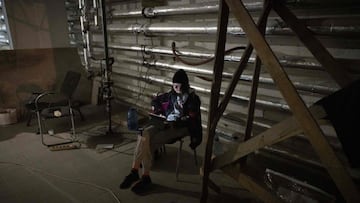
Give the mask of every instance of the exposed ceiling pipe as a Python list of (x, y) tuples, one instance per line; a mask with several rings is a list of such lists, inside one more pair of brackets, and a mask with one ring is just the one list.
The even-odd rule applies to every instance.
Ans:
[[(141, 59), (135, 59), (126, 57), (117, 57), (117, 59), (132, 63), (148, 65), (149, 66), (155, 66), (164, 68), (177, 69), (185, 69), (194, 73), (207, 75), (208, 76), (212, 75), (212, 71), (204, 69), (194, 68), (185, 64), (175, 63), (163, 60), (149, 61), (145, 61)], [(135, 45), (127, 45), (109, 44), (109, 48), (118, 49), (128, 51), (136, 51), (143, 52), (147, 54), (159, 54), (172, 55), (170, 48), (164, 47), (141, 46)], [(316, 93), (325, 94), (329, 94), (335, 92), (339, 87), (333, 87), (302, 83), (298, 82), (293, 82), (293, 83), (297, 89), (311, 92)], [(297, 58), (292, 61), (289, 59), (280, 59), (281, 64), (285, 66), (294, 66), (301, 67), (305, 69), (319, 69), (321, 68), (317, 63), (313, 62), (307, 62), (300, 60)], [(193, 50), (186, 49), (180, 52), (181, 56), (193, 57), (202, 58), (209, 58), (215, 55), (208, 53), (193, 52)], [(274, 85), (274, 81), (270, 78), (260, 77), (260, 83)], [(225, 60), (240, 62), (241, 57), (237, 56), (233, 56), (225, 56)], [(248, 81), (252, 81), (252, 76), (250, 75), (242, 74), (240, 80)], [(223, 72), (225, 78), (231, 78), (232, 73)], [(254, 63), (255, 57), (251, 57), (249, 60), (250, 63)], [(99, 46), (99, 44), (94, 44), (95, 46)]]
[(93, 14), (94, 26), (98, 26), (98, 17), (99, 19), (98, 10), (98, 5), (99, 7), (98, 2), (98, 0), (93, 0), (92, 9), (93, 7)]
[[(194, 14), (209, 13), (213, 13), (218, 12), (219, 8), (218, 6), (218, 2), (211, 2), (209, 3), (200, 3), (188, 5), (174, 6), (169, 6), (153, 7), (155, 8), (148, 7), (140, 10), (126, 11), (114, 11), (111, 15), (115, 18), (120, 18), (139, 17), (143, 16), (149, 18), (155, 17), (158, 16), (173, 15)], [(250, 11), (257, 11), (262, 9), (263, 7), (263, 3), (264, 2), (261, 1), (257, 2), (245, 3), (246, 8)]]
[[(133, 51), (142, 52), (146, 54), (157, 54), (170, 56), (174, 55), (171, 49), (172, 48), (155, 46), (143, 45), (141, 46), (137, 45), (129, 45), (113, 44), (109, 44), (109, 48), (122, 50), (127, 51)], [(192, 49), (190, 49), (182, 48), (178, 55), (181, 56), (196, 58), (203, 59), (208, 59), (214, 57), (214, 54), (209, 51), (204, 51), (200, 52), (196, 50)], [(240, 61), (241, 57), (233, 55), (226, 55), (224, 59), (224, 60), (229, 61), (236, 62)], [(93, 46), (102, 46), (99, 44), (97, 44)]]
[(0, 24), (0, 31), (2, 31), (6, 32), (7, 28), (6, 30), (6, 25), (4, 24)]
[[(208, 2), (204, 3), (198, 3), (183, 5), (170, 6), (148, 7), (129, 11), (125, 10), (113, 11), (111, 16), (114, 18), (129, 18), (140, 17), (151, 18), (159, 16), (175, 15), (194, 14), (213, 13), (217, 13), (219, 9), (218, 2)], [(257, 12), (263, 10), (263, 1), (258, 1), (252, 2), (245, 3), (245, 6), (249, 12)], [(298, 9), (305, 8), (310, 6), (310, 7), (314, 8), (314, 3), (312, 2), (306, 5), (299, 0), (292, 1), (294, 2), (287, 1), (288, 5)], [(301, 18), (308, 18), (309, 16), (308, 11), (306, 16), (298, 16)], [(357, 15), (356, 11), (352, 14), (350, 11), (349, 16)], [(311, 17), (315, 17), (319, 15), (319, 13), (316, 14), (311, 16)], [(334, 17), (334, 15), (327, 15), (327, 17)], [(355, 9), (352, 7), (348, 8), (342, 8), (345, 9)], [(318, 6), (319, 8), (324, 7), (322, 6)]]
[[(207, 34), (214, 35), (217, 33), (217, 22), (200, 22), (184, 23), (186, 22), (178, 24), (170, 23), (145, 23), (141, 24), (139, 23), (127, 24), (112, 24), (108, 26), (108, 31), (114, 33), (142, 33), (145, 35), (175, 35), (179, 34), (198, 35), (203, 35)], [(357, 35), (360, 31), (360, 26), (309, 26), (309, 29), (313, 31), (316, 35), (324, 35), (343, 34), (352, 33), (352, 35)], [(292, 33), (291, 29), (287, 27), (280, 22), (275, 21), (266, 26), (266, 35), (291, 35)], [(246, 34), (241, 27), (234, 21), (230, 21), (227, 30), (228, 35), (241, 36)], [(95, 32), (98, 30), (91, 30)]]
[(90, 71), (89, 57), (91, 57), (90, 52), (91, 54), (90, 36), (89, 29), (89, 25), (87, 13), (88, 12), (87, 10), (88, 8), (87, 1), (83, 0), (78, 0), (78, 5), (80, 12), (81, 13), (79, 17), (80, 21), (80, 27), (82, 36), (83, 44), (82, 42), (83, 48), (83, 56), (84, 62), (83, 64), (86, 70), (86, 71)]
[[(150, 18), (159, 16), (174, 15), (194, 14), (211, 13), (216, 13), (218, 10), (218, 2), (209, 2), (205, 3), (197, 3), (189, 5), (166, 6), (154, 7), (148, 7), (140, 9), (130, 11), (124, 10), (115, 10), (110, 14), (111, 18), (126, 18), (141, 17)], [(330, 22), (333, 26), (337, 24), (331, 21), (332, 18), (338, 19), (340, 17), (337, 15), (321, 14), (321, 17), (319, 14), (310, 16), (307, 11), (307, 14), (303, 16), (297, 16), (301, 19), (303, 19), (307, 22), (311, 22), (311, 18), (327, 18), (326, 23)], [(251, 2), (245, 4), (246, 8), (251, 12), (261, 11), (263, 8), (263, 4), (262, 0), (257, 2)], [(356, 22), (359, 16), (356, 12), (349, 12), (340, 16), (343, 18), (347, 18), (352, 19)], [(65, 2), (68, 10), (74, 9), (77, 5), (69, 2)], [(78, 14), (75, 13), (73, 17), (68, 17), (68, 21), (78, 21)], [(296, 2), (290, 3), (288, 2), (289, 5), (296, 4), (300, 2)], [(319, 24), (318, 20), (318, 25), (324, 25), (324, 21)], [(274, 19), (274, 17), (270, 17), (269, 19)], [(354, 7), (349, 8), (354, 10)], [(97, 5), (94, 2), (93, 5)], [(299, 6), (296, 7), (299, 8)]]
[[(8, 37), (6, 35), (6, 33), (0, 33), (0, 40), (9, 40), (7, 39)], [(4, 34), (4, 35), (3, 36), (3, 34)]]
[(9, 40), (4, 39), (0, 39), (0, 45), (3, 46), (8, 46), (9, 44)]
[[(115, 24), (110, 25), (108, 29), (110, 32), (117, 33), (121, 32), (122, 33), (142, 33), (146, 35), (165, 34), (216, 34), (217, 27), (215, 22), (193, 23), (183, 23), (179, 24), (169, 23), (148, 23), (140, 24), (138, 23), (121, 25)], [(237, 34), (241, 34), (242, 29), (238, 26), (234, 26), (228, 25), (228, 32), (230, 33)]]
[[(110, 43), (109, 48), (122, 50), (127, 51), (131, 51), (142, 52), (146, 54), (156, 54), (172, 56), (173, 54), (172, 49), (168, 47), (164, 47), (145, 45), (132, 45), (118, 44)], [(279, 60), (282, 65), (285, 66), (295, 67), (310, 70), (324, 70), (320, 65), (320, 64), (315, 61), (310, 62), (310, 61), (299, 60), (299, 58), (295, 57), (288, 57), (284, 56), (284, 59), (280, 58)], [(180, 52), (178, 53), (180, 56), (198, 58), (202, 59), (206, 59), (214, 57), (214, 53), (209, 51), (208, 52), (204, 51), (200, 51), (192, 49), (181, 48)], [(240, 56), (230, 55), (225, 55), (224, 60), (232, 62), (238, 62), (242, 59)], [(92, 46), (101, 48), (102, 44), (98, 43), (94, 43)], [(249, 60), (249, 63), (255, 63), (255, 57), (251, 57)]]
[[(178, 63), (166, 60), (149, 60), (137, 59), (126, 57), (116, 57), (117, 60), (129, 63), (132, 63), (140, 65), (157, 67), (159, 68), (170, 69), (175, 71), (179, 69), (184, 69), (185, 71), (204, 76), (211, 77), (213, 74), (212, 70), (208, 68), (197, 68), (183, 64)], [(334, 92), (339, 88), (318, 85), (312, 84), (307, 84), (299, 82), (293, 81), (294, 86), (298, 89), (314, 93), (325, 94), (329, 94)], [(265, 84), (274, 85), (273, 79), (266, 77), (260, 77), (259, 79), (260, 83)], [(252, 81), (252, 75), (242, 74), (240, 80), (246, 81), (248, 82)], [(225, 72), (224, 70), (223, 75), (224, 78), (232, 79), (233, 73)]]
[[(135, 77), (136, 79), (140, 79), (144, 81), (149, 81), (159, 83), (163, 85), (171, 86), (172, 85), (172, 81), (168, 79), (148, 75), (144, 75), (136, 76), (126, 73), (119, 71), (117, 71), (115, 67), (116, 67), (121, 70), (121, 67), (114, 65), (113, 73), (121, 74), (122, 75), (128, 77)], [(282, 110), (289, 111), (290, 109), (288, 105), (280, 103), (269, 101), (259, 99), (255, 102), (259, 105), (264, 106), (262, 107), (274, 108)], [(192, 88), (201, 93), (210, 94), (211, 90), (211, 89), (193, 85), (191, 85)], [(249, 97), (233, 94), (232, 97), (233, 99), (244, 102), (248, 102), (249, 101)], [(223, 96), (226, 93), (222, 91), (219, 94)]]
[[(207, 69), (202, 69), (196, 68), (182, 64), (176, 63), (171, 64), (171, 62), (162, 60), (155, 60), (148, 62), (149, 61), (144, 61), (144, 65), (153, 66), (164, 68), (175, 69), (175, 70), (179, 69), (183, 69), (191, 72), (203, 75), (208, 75), (206, 76), (210, 77), (214, 74), (210, 71)], [(293, 82), (294, 85), (297, 89), (312, 92), (312, 93), (329, 94), (336, 91), (338, 89), (330, 87), (311, 84), (306, 84), (298, 82)], [(270, 78), (264, 77), (260, 77), (259, 81), (264, 84), (275, 85), (273, 80)], [(240, 80), (251, 82), (253, 78), (252, 79), (252, 75), (241, 74)], [(226, 72), (224, 71), (223, 73), (223, 77), (226, 78), (231, 79), (233, 75), (233, 73)]]

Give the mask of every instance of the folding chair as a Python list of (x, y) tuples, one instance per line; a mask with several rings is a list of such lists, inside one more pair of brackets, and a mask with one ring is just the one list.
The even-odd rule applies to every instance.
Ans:
[[(132, 131), (136, 131), (140, 133), (140, 135), (142, 135), (144, 128), (140, 127), (139, 128), (137, 112), (135, 108), (131, 108), (128, 110), (127, 119), (128, 129)], [(170, 143), (165, 143), (168, 144), (172, 144), (176, 142), (179, 142), (179, 145), (177, 153), (176, 175), (176, 179), (178, 182), (179, 173), (179, 169), (180, 165), (182, 148), (185, 136), (174, 140)], [(194, 155), (195, 165), (198, 166), (197, 156), (196, 149), (193, 149)], [(165, 145), (164, 145), (159, 148), (165, 153), (166, 153), (166, 150)], [(167, 105), (162, 105), (165, 106)]]
[[(75, 138), (75, 129), (73, 107), (72, 100), (72, 96), (80, 80), (81, 74), (77, 72), (72, 71), (68, 71), (65, 77), (61, 87), (60, 92), (44, 92), (40, 94), (36, 97), (34, 102), (35, 110), (37, 117), (39, 132), (41, 136), (42, 144), (46, 146), (51, 146), (69, 143), (73, 142)], [(53, 144), (49, 144), (45, 143), (44, 138), (44, 125), (43, 121), (47, 119), (61, 118), (62, 117), (70, 117), (71, 125), (72, 140), (70, 141)], [(50, 97), (48, 101), (45, 102), (41, 101), (49, 95), (55, 96), (53, 95), (58, 95), (58, 97)]]

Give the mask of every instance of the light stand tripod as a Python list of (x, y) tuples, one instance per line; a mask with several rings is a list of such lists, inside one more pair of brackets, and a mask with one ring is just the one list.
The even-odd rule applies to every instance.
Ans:
[(102, 81), (101, 79), (103, 91), (102, 89), (102, 91), (106, 104), (106, 111), (108, 115), (108, 128), (106, 134), (107, 135), (111, 135), (113, 134), (112, 125), (111, 115), (112, 107), (111, 100), (113, 99), (112, 92), (112, 88), (113, 82), (111, 79), (112, 65), (114, 62), (114, 58), (110, 57), (109, 58), (108, 47), (107, 26), (105, 0), (100, 0), (101, 4), (102, 18), (102, 26), (104, 42), (104, 54), (105, 66), (104, 73), (102, 73)]

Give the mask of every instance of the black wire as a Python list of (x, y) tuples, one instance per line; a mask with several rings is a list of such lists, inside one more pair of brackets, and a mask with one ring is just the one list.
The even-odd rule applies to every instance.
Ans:
[[(205, 60), (198, 62), (190, 62), (185, 60), (180, 57), (180, 52), (176, 50), (176, 46), (175, 42), (172, 42), (172, 49), (173, 55), (174, 55), (176, 59), (185, 64), (188, 65), (196, 66), (205, 64), (213, 60), (214, 60), (215, 56)], [(244, 49), (247, 47), (243, 46), (240, 46), (236, 47), (229, 49), (225, 51), (225, 54), (228, 54), (236, 50)]]

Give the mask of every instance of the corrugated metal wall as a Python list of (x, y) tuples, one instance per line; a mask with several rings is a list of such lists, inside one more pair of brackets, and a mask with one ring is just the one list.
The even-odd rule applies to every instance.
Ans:
[[(192, 62), (199, 62), (214, 56), (216, 38), (218, 1), (192, 0), (166, 0), (166, 6), (143, 7), (141, 1), (119, 1), (107, 1), (108, 35), (110, 54), (115, 60), (112, 69), (111, 77), (114, 82), (113, 93), (115, 100), (131, 104), (142, 110), (148, 110), (152, 93), (166, 91), (171, 88), (171, 77), (176, 70), (182, 68), (186, 70), (190, 77), (191, 87), (195, 89), (201, 98), (202, 102), (203, 124), (206, 125), (213, 66), (213, 61), (199, 65), (187, 65), (175, 59), (171, 44), (175, 42), (177, 51), (183, 59)], [(354, 76), (359, 73), (360, 46), (359, 3), (354, 2), (350, 3), (332, 4), (325, 1), (289, 1), (288, 5), (302, 21), (306, 23), (334, 57), (349, 65)], [(266, 38), (306, 104), (309, 105), (340, 88), (324, 69), (278, 16), (271, 14), (267, 24)], [(89, 1), (85, 0), (73, 1), (67, 0), (69, 28), (72, 44), (79, 47), (79, 54), (86, 69), (98, 74), (105, 64), (99, 60), (94, 59), (103, 59), (103, 38), (101, 28), (101, 19), (95, 17), (101, 15), (99, 1)], [(237, 141), (243, 135), (246, 121), (247, 108), (251, 87), (253, 69), (256, 53), (253, 53), (247, 68), (242, 75), (230, 102), (218, 125), (218, 130), (220, 137), (227, 141)], [(257, 134), (269, 128), (275, 123), (285, 119), (291, 113), (288, 106), (277, 89), (268, 73), (262, 68), (258, 93), (253, 133)], [(230, 15), (226, 48), (245, 47), (248, 42), (246, 36), (235, 19)], [(225, 59), (224, 79), (221, 90), (225, 90), (240, 61), (243, 49), (241, 48), (228, 54)], [(262, 1), (244, 1), (255, 21), (262, 11)], [(332, 137), (333, 133), (330, 127), (327, 134)]]

